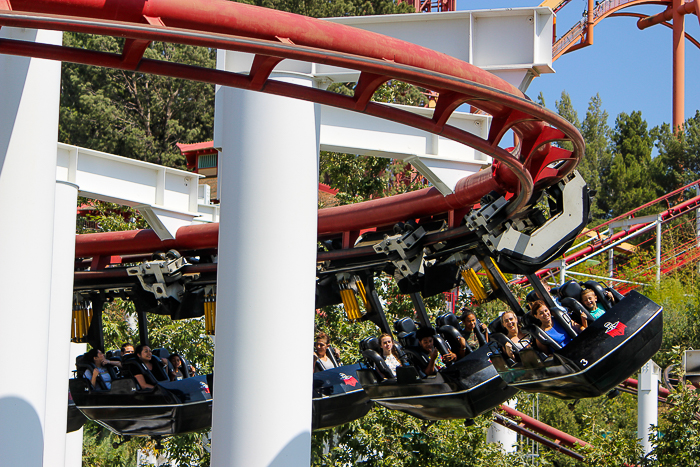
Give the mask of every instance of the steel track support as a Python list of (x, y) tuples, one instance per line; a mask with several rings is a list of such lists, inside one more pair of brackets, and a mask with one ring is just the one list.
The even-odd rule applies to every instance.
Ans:
[[(31, 363), (16, 371), (14, 377), (0, 378), (0, 453), (3, 465), (42, 466), (44, 449), (47, 442), (45, 430), (54, 430), (53, 424), (46, 426), (47, 373), (49, 345), (54, 212), (60, 78), (60, 62), (0, 55), (0, 183), (0, 257), (6, 267), (0, 269), (0, 352), (4, 355), (22, 355), (22, 359)], [(62, 33), (2, 27), (0, 37), (61, 45)], [(64, 391), (63, 406), (65, 411), (65, 395)]]
[[(219, 86), (216, 98), (215, 146), (220, 148), (221, 219), (219, 233), (218, 283), (214, 371), (215, 375), (212, 430), (212, 467), (241, 466), (252, 467), (275, 466), (308, 466), (310, 462), (312, 369), (311, 345), (314, 331), (319, 128), (318, 107), (314, 103)], [(312, 86), (312, 80), (298, 74), (274, 77), (301, 86)], [(239, 57), (219, 50), (218, 67), (227, 69)], [(269, 370), (271, 362), (284, 361), (284, 372)]]

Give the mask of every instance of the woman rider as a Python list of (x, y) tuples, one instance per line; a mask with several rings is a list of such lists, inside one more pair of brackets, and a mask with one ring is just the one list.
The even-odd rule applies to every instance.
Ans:
[[(559, 323), (552, 319), (551, 312), (543, 301), (537, 300), (531, 304), (532, 315), (541, 322), (541, 329), (551, 337), (558, 344), (562, 347), (566, 346), (573, 339)], [(587, 328), (587, 319), (585, 313), (581, 312), (581, 325), (572, 322), (573, 329), (578, 333)], [(551, 353), (549, 346), (537, 339), (536, 343), (539, 349), (546, 353)]]

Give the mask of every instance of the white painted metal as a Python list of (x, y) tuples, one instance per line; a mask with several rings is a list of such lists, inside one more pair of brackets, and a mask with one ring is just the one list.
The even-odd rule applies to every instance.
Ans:
[[(554, 16), (549, 8), (531, 8), (514, 8), (476, 11), (466, 11), (404, 15), (385, 15), (331, 18), (327, 20), (379, 33), (444, 53), (489, 71), (525, 91), (533, 77), (545, 73), (552, 73), (552, 44)], [(324, 65), (315, 65), (312, 72), (317, 77), (336, 82), (357, 81), (357, 72)]]
[(174, 234), (180, 226), (191, 224), (194, 218), (198, 216), (198, 180), (202, 175), (88, 149), (59, 143), (58, 148), (58, 169), (56, 175), (56, 179), (80, 185), (80, 195), (132, 207), (138, 208), (161, 239), (174, 238)]
[(617, 221), (613, 222), (609, 224), (609, 228), (622, 228), (626, 230), (633, 226), (642, 224), (646, 224), (654, 222), (659, 218), (655, 213), (654, 215), (652, 215), (630, 218), (624, 219)]
[(661, 252), (662, 228), (662, 220), (661, 215), (657, 215), (656, 224), (656, 282), (659, 284), (661, 276)]
[(638, 438), (646, 456), (653, 448), (649, 438), (652, 425), (658, 425), (658, 385), (660, 373), (660, 367), (650, 360), (641, 368), (638, 383)]
[[(0, 180), (0, 245), (0, 257), (6, 267), (0, 268), (0, 354), (19, 356), (27, 365), (20, 375), (0, 378), (0, 453), (2, 466), (41, 467), (44, 448), (44, 427), (47, 391), (47, 361), (51, 296), (51, 271), (53, 243), (54, 205), (60, 78), (60, 62), (0, 54)], [(61, 45), (62, 33), (58, 31), (42, 31), (4, 27), (0, 31), (0, 37)], [(22, 208), (16, 203), (21, 200)]]
[[(313, 340), (313, 327), (317, 210), (319, 127), (318, 106), (313, 103), (218, 86), (216, 97), (215, 144), (221, 147), (219, 182), (223, 187), (218, 256), (217, 336), (228, 336), (216, 341), (212, 437), (212, 466), (308, 466), (310, 461), (312, 360), (309, 345)], [(264, 353), (283, 352), (285, 363), (284, 374), (294, 375), (294, 382), (280, 390), (280, 373), (259, 371), (265, 364)], [(236, 54), (219, 51), (217, 67), (228, 69)], [(287, 76), (277, 78), (300, 85), (313, 85), (311, 77)], [(267, 325), (261, 328), (262, 315)], [(259, 189), (262, 180), (266, 189)]]
[[(610, 248), (608, 254), (608, 274), (611, 279), (614, 275), (614, 249)], [(607, 230), (607, 235), (609, 239), (613, 234), (613, 228), (609, 226)]]
[[(321, 106), (321, 126), (320, 149), (326, 151), (376, 156), (402, 160), (412, 164), (437, 188), (445, 195), (451, 194), (457, 182), (462, 178), (478, 171), (491, 162), (490, 158), (480, 152), (449, 139), (390, 121), (337, 108)], [(491, 116), (454, 112), (449, 120), (449, 124), (487, 139)], [(392, 105), (392, 106), (430, 118), (433, 114), (433, 109), (412, 106)]]
[(684, 372), (686, 378), (694, 377), (700, 377), (700, 350), (687, 350), (683, 352), (682, 360), (682, 364)]
[[(82, 428), (74, 432), (66, 434), (65, 461), (65, 467), (81, 467), (82, 465), (83, 428)], [(69, 356), (68, 378), (72, 378), (75, 368), (75, 363), (76, 357), (85, 353), (87, 349), (87, 344), (81, 343), (71, 343), (69, 347), (70, 357)]]
[(620, 244), (625, 242), (632, 238), (650, 230), (656, 226), (656, 223), (652, 223), (636, 231), (631, 234), (619, 239), (613, 243), (608, 245), (600, 250), (590, 255), (584, 257), (568, 265), (569, 268), (573, 267), (586, 261), (615, 247)]
[[(487, 442), (492, 443), (500, 443), (503, 451), (509, 453), (517, 451), (517, 433), (514, 431), (509, 429), (493, 421), (492, 422), (487, 432)], [(517, 399), (511, 399), (503, 404), (513, 408), (517, 408)]]
[(53, 246), (53, 258), (51, 270), (51, 301), (48, 358), (44, 457), (44, 467), (62, 467), (65, 458), (67, 413), (66, 408), (68, 385), (65, 370), (70, 364), (70, 337), (75, 251), (76, 207), (78, 192), (77, 185), (66, 182), (56, 182)]
[(624, 283), (640, 285), (649, 285), (644, 283), (619, 279), (612, 277), (607, 277), (577, 272), (571, 271), (570, 270), (566, 272), (569, 275), (578, 275), (576, 276), (586, 277), (599, 280), (616, 282), (619, 283)]
[(566, 278), (567, 266), (566, 262), (562, 257), (562, 263), (560, 269), (560, 285), (562, 285), (566, 282)]

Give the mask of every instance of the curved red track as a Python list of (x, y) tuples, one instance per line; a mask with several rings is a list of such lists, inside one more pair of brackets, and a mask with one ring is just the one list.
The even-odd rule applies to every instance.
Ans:
[[(532, 102), (513, 86), (485, 71), (449, 56), (394, 39), (334, 23), (223, 0), (0, 0), (0, 25), (80, 32), (126, 38), (122, 54), (117, 54), (1, 39), (0, 53), (37, 57), (190, 79), (301, 99), (363, 113), (401, 123), (460, 142), (493, 157), (494, 163), (491, 168), (461, 180), (452, 195), (444, 197), (434, 188), (378, 200), (319, 211), (319, 235), (333, 235), (445, 212), (470, 206), (492, 190), (517, 194), (510, 212), (516, 212), (526, 204), (534, 191), (555, 183), (574, 169), (583, 154), (584, 142), (578, 131), (566, 120)], [(76, 257), (88, 257), (109, 254), (143, 253), (165, 248), (199, 249), (215, 247), (218, 239), (218, 225), (181, 227), (176, 239), (164, 244), (150, 231), (80, 235), (77, 240)], [(141, 58), (143, 52), (152, 40), (239, 51), (256, 54), (249, 75)], [(284, 59), (329, 64), (361, 71), (354, 97), (350, 97), (268, 79), (275, 66)], [(370, 101), (376, 89), (393, 78), (440, 92), (440, 98), (432, 119)], [(493, 118), (488, 138), (484, 139), (447, 124), (447, 120), (458, 106), (466, 103), (491, 114)], [(499, 145), (509, 129), (517, 135), (520, 144), (512, 154)], [(573, 142), (573, 152), (554, 147), (553, 142), (563, 140)], [(559, 161), (565, 161), (556, 169), (547, 166)]]

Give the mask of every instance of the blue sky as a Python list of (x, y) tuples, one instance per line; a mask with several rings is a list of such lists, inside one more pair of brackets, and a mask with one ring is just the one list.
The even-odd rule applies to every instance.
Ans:
[[(672, 30), (659, 24), (640, 32), (634, 17), (605, 18), (594, 28), (594, 45), (563, 56), (552, 64), (557, 73), (543, 75), (533, 81), (527, 93), (534, 100), (541, 91), (545, 98), (546, 106), (552, 109), (564, 90), (569, 94), (581, 120), (585, 117), (590, 98), (598, 93), (602, 99), (603, 108), (609, 113), (609, 124), (612, 128), (618, 113), (640, 110), (649, 127), (671, 122), (672, 97)], [(694, 76), (700, 68), (700, 50), (686, 40), (686, 83), (685, 114), (688, 119), (700, 106), (700, 89)], [(540, 0), (457, 0), (457, 10), (536, 6)], [(573, 0), (557, 14), (557, 37), (562, 35), (582, 17), (582, 13), (587, 7), (587, 0)], [(700, 26), (696, 15), (686, 15), (686, 32), (700, 41)], [(651, 14), (663, 11), (663, 6), (631, 7), (623, 11)]]

